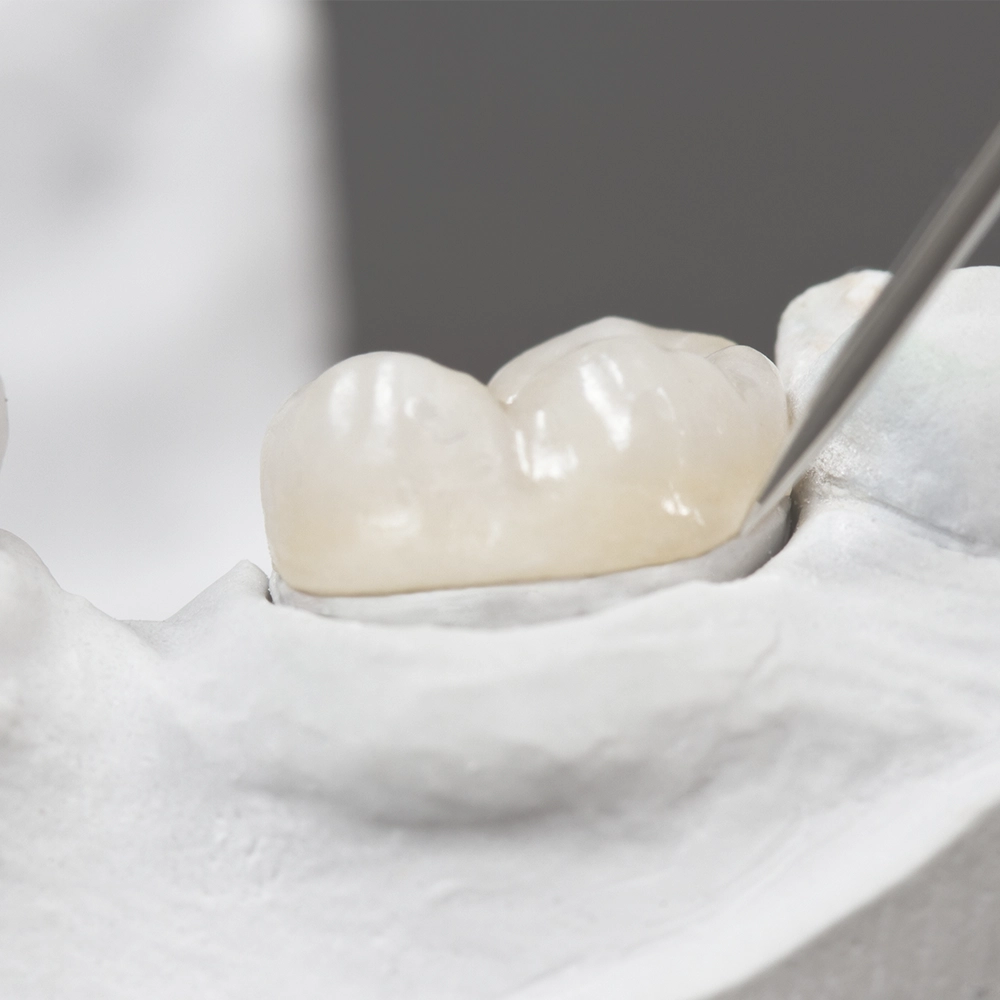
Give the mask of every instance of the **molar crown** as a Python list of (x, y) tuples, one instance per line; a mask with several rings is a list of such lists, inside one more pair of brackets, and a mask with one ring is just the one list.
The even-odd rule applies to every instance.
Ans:
[(378, 353), (347, 359), (295, 394), (271, 422), (263, 445), (261, 478), (266, 527), (275, 569), (290, 587), (314, 595), (372, 595), (594, 576), (698, 556), (736, 533), (787, 432), (787, 403), (776, 368), (761, 354), (720, 337), (659, 329), (609, 317), (547, 341), (507, 363), (486, 387), (472, 378), (413, 355)]

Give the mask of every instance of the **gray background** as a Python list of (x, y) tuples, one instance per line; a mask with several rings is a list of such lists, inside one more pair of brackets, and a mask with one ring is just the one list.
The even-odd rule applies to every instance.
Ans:
[[(353, 350), (411, 350), (484, 378), (515, 352), (602, 314), (622, 314), (652, 323), (720, 333), (770, 352), (781, 308), (803, 288), (859, 266), (889, 267), (914, 228), (1000, 117), (1000, 3), (604, 3), (516, 4), (494, 3), (336, 3), (324, 9), (334, 36), (341, 167), (347, 217), (347, 255), (352, 280)], [(975, 260), (1000, 264), (1000, 235), (994, 233)]]

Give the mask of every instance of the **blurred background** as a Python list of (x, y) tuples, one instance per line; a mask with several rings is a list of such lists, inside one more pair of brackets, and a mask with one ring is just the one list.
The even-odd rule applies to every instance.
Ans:
[[(724, 335), (770, 353), (779, 314), (806, 287), (857, 267), (889, 267), (914, 228), (1000, 117), (1000, 4), (576, 3), (298, 3), (293, 0), (173, 3), (0, 1), (0, 369), (9, 402), (11, 438), (0, 480), (0, 525), (33, 545), (62, 584), (118, 617), (166, 617), (244, 556), (269, 569), (257, 491), (257, 452), (268, 419), (289, 393), (346, 353), (385, 349), (417, 352), (485, 379), (505, 360), (534, 343), (607, 313)], [(977, 253), (976, 262), (1000, 264), (1000, 232)]]

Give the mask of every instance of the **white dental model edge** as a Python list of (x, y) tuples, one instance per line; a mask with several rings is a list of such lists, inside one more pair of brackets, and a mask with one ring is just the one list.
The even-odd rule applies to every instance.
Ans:
[[(865, 403), (822, 457), (800, 493), (801, 519), (787, 546), (752, 576), (729, 583), (687, 583), (572, 620), (493, 631), (340, 622), (268, 602), (266, 575), (245, 562), (165, 623), (118, 623), (60, 589), (24, 542), (0, 532), (0, 994), (24, 1000), (213, 997), (379, 1000), (694, 1000), (701, 999), (936, 1000), (987, 995), (997, 984), (998, 871), (982, 841), (998, 824), (976, 822), (1000, 808), (1000, 536), (992, 497), (1000, 480), (991, 430), (1000, 425), (1000, 268), (973, 268), (951, 275)], [(865, 271), (810, 290), (789, 306), (779, 332), (778, 361), (798, 405), (837, 341), (885, 278)]]

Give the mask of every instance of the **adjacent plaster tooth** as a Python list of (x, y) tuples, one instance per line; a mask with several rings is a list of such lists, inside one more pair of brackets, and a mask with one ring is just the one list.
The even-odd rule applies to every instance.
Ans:
[(787, 405), (777, 370), (763, 355), (719, 337), (658, 330), (625, 320), (607, 318), (541, 344), (501, 368), (488, 387), (465, 375), (412, 355), (381, 353), (353, 357), (329, 370), (290, 399), (267, 429), (262, 456), (262, 496), (274, 568), (290, 587), (315, 595), (370, 595), (597, 575), (688, 558), (705, 552), (735, 534), (787, 431)]
[[(956, 544), (992, 553), (1000, 551), (1000, 506), (996, 501), (1000, 475), (1000, 449), (996, 445), (1000, 419), (1000, 267), (976, 266), (949, 272), (904, 335), (862, 399), (815, 462), (799, 493), (805, 498), (821, 492), (850, 492), (886, 505), (951, 538)], [(781, 319), (775, 351), (794, 411), (801, 412), (811, 399), (822, 376), (852, 328), (890, 277), (885, 272), (861, 271), (811, 288), (789, 304)]]

